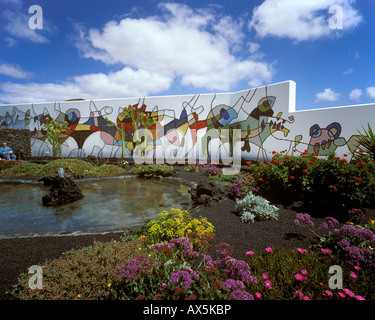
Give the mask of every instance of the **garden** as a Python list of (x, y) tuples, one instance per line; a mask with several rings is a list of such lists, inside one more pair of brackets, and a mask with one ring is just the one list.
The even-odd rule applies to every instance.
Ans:
[[(29, 286), (30, 274), (20, 273), (7, 291), (6, 299), (39, 300), (269, 300), (375, 300), (375, 283), (373, 279), (375, 271), (375, 158), (371, 150), (362, 148), (350, 162), (347, 155), (339, 157), (333, 152), (323, 158), (313, 153), (293, 151), (293, 155), (287, 155), (286, 150), (273, 151), (270, 161), (253, 160), (243, 165), (240, 173), (231, 176), (223, 175), (221, 165), (192, 163), (180, 166), (150, 164), (140, 165), (120, 160), (113, 164), (95, 165), (83, 159), (59, 159), (40, 164), (29, 161), (0, 161), (0, 179), (39, 179), (46, 175), (55, 174), (60, 167), (75, 178), (116, 176), (130, 174), (146, 179), (163, 179), (167, 177), (176, 177), (198, 183), (205, 179), (218, 182), (227, 187), (228, 196), (207, 206), (197, 204), (190, 209), (172, 208), (160, 212), (157, 216), (138, 227), (129, 228), (125, 233), (106, 241), (93, 241), (88, 245), (66, 250), (58, 257), (37, 261), (43, 271), (43, 290), (32, 290)], [(338, 267), (338, 272), (332, 272), (332, 267)]]

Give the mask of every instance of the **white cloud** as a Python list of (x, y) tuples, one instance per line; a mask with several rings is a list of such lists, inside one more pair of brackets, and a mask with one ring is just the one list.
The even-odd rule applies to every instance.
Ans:
[[(77, 31), (75, 43), (83, 58), (92, 58), (118, 70), (114, 72), (85, 74), (74, 77), (68, 81), (56, 83), (29, 83), (25, 84), (7, 83), (0, 84), (0, 100), (4, 103), (15, 103), (64, 100), (72, 98), (97, 99), (143, 96), (165, 92), (173, 85), (191, 86), (212, 91), (232, 90), (239, 82), (246, 82), (249, 86), (254, 87), (270, 82), (274, 73), (272, 64), (262, 61), (259, 54), (257, 59), (249, 55), (249, 42), (244, 40), (243, 22), (227, 15), (219, 14), (217, 7), (211, 6), (207, 9), (193, 9), (185, 5), (174, 3), (162, 3), (157, 6), (162, 15), (143, 18), (132, 18), (136, 11), (108, 22), (103, 27), (86, 30), (80, 24), (75, 25)], [(257, 51), (260, 47), (255, 45), (253, 51)]]
[(350, 68), (342, 73), (344, 74), (342, 75), (348, 75), (354, 72), (354, 69)]
[(366, 88), (367, 96), (367, 97), (371, 99), (375, 99), (375, 87), (368, 87)]
[[(212, 9), (193, 9), (185, 5), (173, 3), (163, 3), (158, 6), (165, 14), (161, 17), (152, 17), (136, 19), (127, 17), (119, 21), (110, 21), (101, 30), (91, 29), (87, 32), (80, 30), (80, 38), (77, 45), (84, 57), (99, 60), (107, 64), (119, 64), (137, 69), (143, 69), (176, 79), (181, 79), (181, 83), (203, 88), (222, 90), (228, 90), (241, 80), (247, 80), (249, 84), (254, 83), (260, 84), (271, 80), (273, 72), (271, 65), (264, 62), (256, 62), (248, 58), (243, 60), (231, 54), (247, 44), (242, 43), (244, 36), (240, 25), (229, 16), (216, 16)], [(255, 74), (260, 70), (265, 71), (261, 74)]]
[(0, 65), (0, 74), (8, 76), (15, 78), (21, 79), (25, 79), (30, 78), (33, 74), (33, 73), (23, 70), (19, 65), (7, 63), (3, 63), (1, 64)]
[(317, 99), (315, 101), (316, 103), (324, 101), (335, 101), (339, 99), (339, 96), (342, 94), (334, 92), (331, 88), (327, 88), (322, 92), (316, 93), (316, 95), (315, 95)]
[(339, 31), (345, 31), (353, 29), (362, 21), (362, 17), (353, 5), (356, 2), (352, 0), (305, 0), (301, 1), (289, 0), (264, 0), (264, 2), (253, 10), (253, 15), (252, 19), (249, 23), (249, 29), (254, 28), (257, 33), (260, 37), (264, 37), (268, 36), (280, 38), (289, 38), (298, 41), (309, 40), (313, 40), (333, 34), (336, 30), (329, 28), (329, 18), (334, 15), (328, 12), (331, 5), (338, 5), (342, 8), (343, 14), (343, 29)]
[(257, 43), (253, 42), (249, 42), (248, 44), (249, 48), (249, 52), (252, 54), (256, 52), (260, 49), (260, 45)]
[(353, 89), (350, 93), (350, 100), (353, 101), (359, 101), (361, 96), (362, 96), (363, 92), (361, 89)]
[(43, 16), (43, 29), (31, 29), (29, 26), (29, 20), (32, 16), (31, 14), (27, 14), (28, 10), (22, 7), (19, 1), (14, 1), (13, 9), (8, 9), (3, 12), (1, 18), (4, 22), (4, 30), (10, 35), (6, 39), (10, 47), (14, 46), (16, 42), (16, 39), (20, 39), (25, 40), (36, 43), (46, 43), (50, 42), (47, 36), (53, 34), (57, 32), (57, 28), (53, 25)]
[(13, 38), (25, 39), (32, 42), (39, 43), (45, 43), (49, 42), (48, 38), (44, 36), (40, 30), (34, 29), (29, 28), (28, 21), (30, 17), (26, 14), (16, 11), (12, 11), (8, 10), (3, 13), (6, 23), (4, 28), (10, 35)]
[(102, 73), (94, 74), (90, 74), (74, 77), (73, 81), (57, 83), (43, 83), (45, 84), (33, 83), (19, 84), (10, 82), (4, 83), (0, 83), (0, 89), (4, 92), (0, 94), (0, 100), (4, 103), (22, 103), (31, 102), (60, 101), (74, 98), (93, 99), (116, 98), (144, 96), (150, 93), (158, 92), (168, 89), (172, 81), (170, 78), (161, 76), (157, 74), (142, 70), (135, 71), (129, 68), (125, 68), (117, 72), (112, 72), (107, 75)]

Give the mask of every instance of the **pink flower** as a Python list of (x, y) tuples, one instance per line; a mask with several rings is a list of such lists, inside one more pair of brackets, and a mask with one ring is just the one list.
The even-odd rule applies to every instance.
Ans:
[(346, 288), (343, 289), (343, 290), (345, 293), (346, 294), (350, 297), (352, 298), (355, 297), (354, 293), (350, 290)]
[(306, 249), (298, 248), (297, 247), (297, 251), (302, 254), (307, 254), (307, 250)]
[(271, 253), (272, 252), (272, 248), (269, 247), (264, 250), (268, 253)]
[(359, 300), (364, 300), (366, 299), (361, 296), (356, 296), (356, 299)]
[(297, 274), (294, 276), (297, 281), (301, 281), (306, 280), (306, 277), (300, 274)]
[(346, 297), (344, 293), (340, 292), (338, 292), (338, 294), (341, 298), (345, 298)]
[(351, 277), (353, 278), (357, 278), (357, 275), (352, 271), (350, 274)]
[(331, 254), (333, 252), (329, 249), (327, 249), (321, 248), (321, 252), (325, 255)]
[(254, 253), (253, 251), (249, 251), (245, 253), (247, 256), (251, 256), (255, 254)]
[(307, 275), (309, 273), (305, 270), (301, 270), (301, 272), (303, 275)]
[(355, 271), (356, 270), (360, 270), (360, 267), (358, 266), (354, 266)]
[(271, 290), (272, 289), (272, 285), (271, 281), (267, 280), (265, 282), (265, 288)]
[(333, 294), (331, 291), (327, 290), (325, 292), (328, 296), (332, 296)]
[(305, 297), (304, 295), (303, 300), (310, 300), (310, 298), (306, 296)]
[(257, 292), (256, 294), (255, 292), (255, 296), (257, 299), (261, 299), (262, 297), (261, 293)]
[(263, 280), (267, 280), (268, 279), (268, 275), (266, 274), (262, 274), (261, 276)]
[(304, 295), (302, 291), (300, 290), (296, 290), (295, 293), (295, 295), (301, 299), (302, 299)]

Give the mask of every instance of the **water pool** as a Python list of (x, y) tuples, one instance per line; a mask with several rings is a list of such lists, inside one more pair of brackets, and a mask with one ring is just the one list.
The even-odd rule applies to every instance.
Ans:
[(15, 184), (0, 184), (0, 238), (19, 237), (25, 236), (58, 235), (80, 233), (87, 233), (122, 230), (132, 226), (141, 225), (145, 220), (155, 218), (158, 213), (172, 208), (176, 208), (188, 210), (192, 203), (188, 191), (188, 187), (172, 180), (147, 180), (136, 178), (125, 178), (76, 183), (84, 194), (84, 198), (68, 205), (56, 207), (43, 207), (41, 198), (48, 193), (49, 188), (41, 185)]

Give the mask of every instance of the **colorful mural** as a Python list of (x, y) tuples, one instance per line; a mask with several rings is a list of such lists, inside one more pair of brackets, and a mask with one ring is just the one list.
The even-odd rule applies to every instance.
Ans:
[[(280, 83), (233, 93), (228, 93), (182, 96), (148, 97), (111, 100), (73, 100), (61, 102), (0, 106), (0, 128), (29, 129), (33, 156), (51, 156), (52, 152), (43, 127), (48, 119), (53, 119), (60, 123), (66, 122), (69, 128), (59, 135), (60, 155), (66, 157), (83, 157), (90, 156), (120, 158), (128, 158), (138, 156), (149, 158), (176, 159), (197, 158), (226, 159), (233, 157), (235, 144), (240, 144), (241, 156), (243, 160), (259, 159), (266, 160), (272, 157), (272, 151), (286, 150), (290, 154), (307, 150), (321, 156), (325, 156), (331, 151), (353, 154), (358, 147), (357, 132), (370, 119), (374, 119), (375, 105), (368, 105), (301, 111), (295, 111), (295, 84), (292, 80)], [(239, 140), (234, 142), (234, 133), (238, 134)]]

